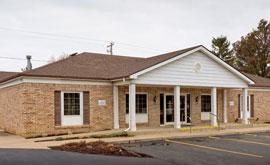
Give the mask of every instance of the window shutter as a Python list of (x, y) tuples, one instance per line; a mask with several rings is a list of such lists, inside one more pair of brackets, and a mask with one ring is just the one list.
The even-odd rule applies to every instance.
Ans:
[(90, 92), (87, 91), (83, 92), (83, 124), (85, 125), (89, 125), (90, 123), (90, 118), (89, 103), (89, 93)]
[(239, 93), (238, 98), (238, 118), (241, 118), (240, 114), (241, 116), (240, 107), (241, 100), (240, 102), (241, 96)]
[(54, 94), (54, 101), (55, 117), (55, 126), (61, 126), (61, 92), (59, 91), (55, 91)]
[(250, 102), (251, 106), (251, 113), (250, 111), (252, 119), (254, 116), (254, 95), (252, 95), (250, 96), (250, 100), (251, 104)]

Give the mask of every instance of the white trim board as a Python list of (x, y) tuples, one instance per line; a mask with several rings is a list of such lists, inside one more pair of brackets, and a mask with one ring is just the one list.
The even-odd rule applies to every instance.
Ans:
[[(138, 72), (131, 75), (130, 78), (137, 79), (138, 77), (139, 76), (155, 69), (165, 65), (179, 59), (189, 55), (197, 51), (201, 51), (209, 57), (221, 65), (229, 71), (231, 72), (244, 81), (249, 84), (254, 84), (254, 82), (250, 79), (238, 71), (234, 68), (230, 66), (230, 65), (226, 63), (222, 60), (217, 57), (202, 46), (199, 47), (194, 49), (193, 49), (185, 53), (179, 55), (173, 58), (167, 60), (163, 62), (157, 64), (151, 67), (150, 67)], [(179, 84), (171, 84), (174, 85), (181, 85)]]
[(69, 79), (56, 78), (38, 77), (19, 77), (15, 79), (13, 79), (11, 80), (0, 84), (0, 88), (4, 88), (15, 85), (23, 83), (36, 83), (53, 84), (67, 84), (74, 85), (72, 84), (79, 85), (100, 85), (111, 86), (113, 85), (112, 82), (108, 81), (101, 81), (87, 80)]

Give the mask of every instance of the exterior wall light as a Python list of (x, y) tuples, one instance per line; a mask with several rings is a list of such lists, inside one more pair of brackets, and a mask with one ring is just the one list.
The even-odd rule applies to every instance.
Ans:
[(156, 104), (157, 96), (154, 96), (153, 99), (153, 100)]
[(195, 99), (196, 103), (198, 103), (199, 97), (197, 95)]

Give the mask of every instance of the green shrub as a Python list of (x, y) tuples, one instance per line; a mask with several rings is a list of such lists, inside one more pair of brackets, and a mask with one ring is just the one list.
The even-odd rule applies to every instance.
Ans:
[(94, 135), (89, 136), (89, 138), (106, 138), (121, 137), (125, 137), (129, 136), (128, 133), (124, 132), (122, 133), (108, 134)]
[(62, 137), (58, 137), (53, 140), (57, 141), (61, 141), (66, 140)]

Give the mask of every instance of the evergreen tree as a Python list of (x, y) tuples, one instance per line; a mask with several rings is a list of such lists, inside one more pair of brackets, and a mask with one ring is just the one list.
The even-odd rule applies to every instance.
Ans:
[(226, 62), (231, 65), (234, 65), (234, 61), (235, 59), (233, 55), (233, 50), (230, 49), (230, 43), (227, 38), (228, 37), (224, 36), (220, 35), (222, 36), (215, 38), (212, 39), (212, 53)]

